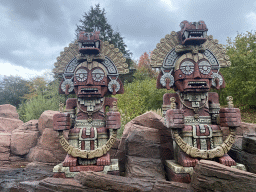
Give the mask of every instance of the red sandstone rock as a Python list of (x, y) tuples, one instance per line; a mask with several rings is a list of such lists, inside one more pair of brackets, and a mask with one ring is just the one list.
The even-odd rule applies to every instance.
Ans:
[(109, 175), (98, 172), (80, 172), (79, 174), (75, 176), (75, 179), (79, 181), (83, 186), (92, 188), (96, 191), (100, 190), (109, 191), (121, 191), (125, 192), (136, 191), (141, 191), (166, 192), (172, 191), (177, 192), (187, 192), (192, 191), (189, 185), (187, 184), (181, 184), (176, 182), (172, 182), (163, 180), (148, 180), (131, 177), (122, 177), (113, 175)]
[(0, 105), (0, 117), (14, 119), (19, 119), (19, 116), (17, 112), (16, 107), (13, 106), (9, 104), (3, 104), (5, 105)]
[(18, 128), (12, 131), (11, 142), (11, 153), (15, 155), (26, 155), (29, 151), (29, 150), (35, 146), (36, 146), (38, 138), (39, 138), (38, 124), (38, 120), (32, 120), (25, 123)]
[(5, 163), (3, 162), (5, 161), (9, 161), (10, 151), (10, 150), (11, 134), (9, 133), (1, 133), (0, 131), (0, 162), (3, 161), (1, 164)]
[[(172, 141), (170, 133), (166, 135), (166, 128), (162, 121), (162, 117), (152, 112), (148, 112), (138, 117), (137, 117), (125, 125), (125, 129), (119, 145), (118, 151), (117, 155), (119, 159), (119, 166), (121, 174), (124, 174), (129, 177), (145, 178), (150, 179), (165, 179), (163, 167), (162, 160), (172, 158), (169, 152), (172, 151)], [(154, 123), (156, 124), (154, 129)]]
[(0, 132), (6, 132), (10, 133), (15, 129), (19, 127), (19, 126), (23, 124), (23, 122), (21, 120), (17, 119), (6, 118), (0, 117)]
[[(27, 157), (28, 160), (30, 161), (34, 161), (50, 163), (58, 163), (64, 160), (66, 155), (66, 153), (63, 149), (59, 142), (58, 136), (58, 132), (54, 131), (53, 128), (45, 128), (40, 138), (39, 139), (37, 146), (31, 149)], [(65, 135), (67, 136), (68, 131), (65, 131)]]
[(145, 158), (130, 156), (128, 156), (127, 159), (127, 163), (125, 167), (126, 168), (125, 175), (127, 177), (144, 179), (149, 180), (165, 180), (165, 173), (163, 165), (161, 161), (161, 159)]
[(46, 150), (39, 146), (35, 146), (37, 147), (32, 148), (27, 156), (27, 160), (30, 161), (35, 161), (49, 163), (55, 163), (60, 162), (56, 157), (54, 153), (54, 152), (47, 150)]
[(44, 129), (47, 128), (53, 128), (53, 116), (54, 114), (58, 114), (60, 112), (56, 111), (48, 110), (43, 112), (38, 120), (38, 128), (41, 134), (42, 134)]
[(241, 122), (240, 128), (236, 128), (238, 129), (242, 129), (241, 133), (242, 132), (243, 132), (243, 136), (245, 136), (249, 134), (254, 134), (256, 131), (256, 124), (249, 123)]
[(0, 131), (0, 147), (10, 147), (11, 139), (11, 134), (9, 133), (1, 133)]
[(157, 129), (150, 128), (137, 125), (132, 125), (137, 128), (127, 137), (126, 141), (126, 145), (127, 155), (132, 156), (148, 158), (160, 159), (160, 143), (159, 130)]
[(251, 173), (225, 166), (214, 161), (200, 160), (200, 161), (196, 166), (193, 173), (191, 181), (191, 185), (195, 191), (224, 191), (222, 192), (231, 191), (244, 191), (242, 192), (251, 191), (256, 191), (256, 174)]
[(151, 111), (147, 112), (137, 117), (132, 120), (133, 124), (141, 125), (142, 126), (151, 128), (160, 129), (164, 129), (166, 128), (163, 123), (163, 117)]
[(256, 154), (256, 135), (249, 135), (243, 138), (242, 147), (243, 151), (253, 154)]

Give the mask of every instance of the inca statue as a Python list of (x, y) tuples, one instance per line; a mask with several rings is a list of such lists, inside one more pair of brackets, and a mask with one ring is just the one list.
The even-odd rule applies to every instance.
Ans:
[[(207, 27), (204, 21), (194, 22), (183, 21), (180, 25), (181, 29), (179, 32), (172, 32), (160, 41), (153, 52), (151, 63), (152, 67), (161, 69), (160, 73), (157, 80), (157, 88), (175, 89), (176, 93), (168, 93), (163, 96), (163, 110), (166, 122), (166, 126), (172, 130), (173, 138), (175, 141), (174, 150), (176, 163), (184, 167), (194, 167), (200, 159), (208, 159), (215, 160), (222, 164), (229, 166), (233, 166), (237, 163), (226, 153), (230, 150), (235, 138), (235, 129), (239, 126), (241, 121), (240, 112), (239, 108), (233, 108), (232, 104), (227, 108), (220, 108), (219, 97), (216, 92), (209, 92), (211, 88), (219, 90), (225, 87), (224, 79), (219, 70), (222, 67), (229, 67), (231, 64), (224, 48), (211, 35), (207, 36)], [(230, 133), (224, 142), (221, 127), (229, 127)], [(172, 179), (179, 181), (178, 177), (174, 171)]]
[[(60, 142), (67, 154), (65, 159), (62, 164), (54, 168), (55, 177), (71, 177), (76, 173), (80, 171), (104, 171), (111, 163), (109, 151), (114, 143), (116, 138), (117, 132), (121, 125), (120, 113), (117, 110), (117, 99), (113, 97), (105, 97), (108, 95), (123, 94), (123, 85), (119, 78), (119, 74), (129, 73), (128, 66), (125, 62), (126, 60), (117, 48), (107, 42), (100, 41), (99, 36), (99, 32), (90, 33), (80, 32), (78, 37), (78, 41), (66, 48), (59, 58), (57, 58), (58, 62), (55, 65), (54, 73), (63, 78), (59, 90), (60, 94), (67, 94), (75, 93), (76, 98), (69, 98), (66, 102), (66, 107), (65, 112), (54, 115), (53, 119), (54, 123), (54, 130), (58, 131), (60, 136)], [(62, 133), (65, 130), (69, 130), (68, 140), (67, 141)]]

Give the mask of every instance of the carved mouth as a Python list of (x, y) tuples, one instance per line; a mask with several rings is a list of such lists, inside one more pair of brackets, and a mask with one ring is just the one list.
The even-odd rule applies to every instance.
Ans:
[(88, 53), (94, 54), (98, 54), (100, 51), (100, 41), (95, 41), (97, 42), (91, 41), (87, 41), (85, 42), (79, 42), (79, 52), (83, 54), (90, 54)]
[(81, 93), (84, 94), (96, 94), (100, 91), (96, 88), (81, 88)]
[(207, 34), (207, 31), (184, 31), (183, 36), (184, 39), (195, 38), (206, 38)]
[(80, 49), (84, 48), (88, 49), (86, 48), (95, 48), (99, 49), (100, 42), (98, 41), (94, 42), (79, 42), (79, 47)]
[(208, 84), (204, 81), (190, 81), (192, 82), (188, 82), (188, 86), (191, 87), (206, 87), (207, 85)]

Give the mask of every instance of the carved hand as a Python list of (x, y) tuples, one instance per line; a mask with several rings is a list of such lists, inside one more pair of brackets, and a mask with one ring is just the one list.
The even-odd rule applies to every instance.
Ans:
[(119, 112), (117, 112), (111, 111), (113, 112), (109, 112), (107, 113), (106, 126), (109, 129), (119, 129), (121, 126), (121, 116)]
[(223, 127), (236, 127), (240, 126), (241, 122), (241, 118), (240, 109), (238, 108), (221, 108), (220, 111), (220, 125)]
[(53, 129), (56, 131), (61, 131), (70, 129), (71, 124), (70, 121), (70, 114), (68, 113), (57, 113), (59, 114), (55, 114), (53, 117)]
[(169, 109), (168, 111), (167, 109), (166, 116), (166, 123), (168, 128), (179, 129), (180, 129), (184, 128), (184, 114), (182, 110), (178, 109)]

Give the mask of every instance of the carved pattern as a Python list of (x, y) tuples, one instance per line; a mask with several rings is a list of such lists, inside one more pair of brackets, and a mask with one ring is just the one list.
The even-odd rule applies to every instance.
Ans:
[(228, 60), (230, 59), (228, 55), (226, 55), (226, 51), (221, 44), (218, 44), (218, 40), (214, 39), (212, 35), (207, 36), (207, 41), (203, 44), (200, 46), (191, 46), (193, 45), (186, 46), (180, 45), (178, 38), (177, 33), (173, 31), (171, 34), (167, 34), (165, 38), (160, 40), (160, 44), (159, 42), (154, 50), (153, 50), (151, 58), (151, 66), (154, 68), (158, 68), (162, 67), (171, 68), (174, 66), (175, 62), (179, 56), (178, 56), (177, 52), (192, 50), (194, 55), (195, 54), (199, 53), (197, 51), (202, 52), (205, 50), (204, 54), (208, 59), (212, 65), (212, 69), (218, 69), (218, 71), (220, 67), (227, 67), (231, 66), (231, 62)]
[(103, 64), (107, 69), (109, 74), (118, 74), (117, 70), (113, 62), (106, 56), (105, 55), (105, 59), (103, 63)]
[(231, 129), (230, 127), (230, 133), (224, 142), (219, 146), (213, 149), (209, 150), (201, 150), (195, 147), (193, 147), (186, 143), (179, 135), (178, 130), (173, 130), (173, 134), (175, 141), (182, 151), (194, 158), (211, 159), (217, 157), (221, 157), (228, 152), (231, 148), (235, 140), (235, 129)]
[(85, 150), (81, 150), (70, 145), (68, 141), (64, 138), (63, 134), (60, 131), (59, 138), (60, 143), (65, 151), (70, 155), (74, 157), (78, 157), (87, 159), (91, 159), (103, 156), (105, 154), (109, 151), (115, 142), (116, 140), (117, 134), (117, 130), (113, 128), (113, 132), (108, 141), (101, 147), (94, 150), (87, 151)]
[[(53, 69), (53, 73), (57, 75), (61, 75), (64, 73), (74, 73), (74, 71), (78, 64), (76, 60), (78, 60), (76, 58), (79, 54), (78, 46), (78, 42), (76, 40), (74, 43), (70, 43), (69, 46), (64, 48), (64, 51), (61, 52), (59, 57), (57, 57), (57, 61), (58, 62), (54, 63), (55, 68)], [(123, 55), (119, 50), (118, 48), (115, 48), (113, 44), (109, 44), (109, 42), (105, 41), (107, 42), (102, 42), (101, 50), (101, 54), (108, 60), (103, 62), (108, 66), (110, 66), (106, 64), (111, 63), (115, 66), (116, 66), (115, 70), (118, 70), (115, 72), (121, 74), (125, 74), (129, 73), (128, 64), (126, 63), (126, 59)], [(110, 74), (114, 72), (114, 71), (112, 67), (108, 69)]]
[[(151, 58), (151, 66), (154, 68), (158, 68), (163, 66), (163, 62), (166, 63), (167, 61), (167, 65), (168, 67), (170, 61), (172, 64), (172, 58), (173, 54), (172, 51), (175, 47), (175, 46), (179, 44), (179, 41), (176, 32), (172, 31), (171, 34), (167, 34), (164, 39), (161, 39), (160, 43), (157, 44), (157, 48), (153, 50)], [(168, 58), (169, 56), (170, 54), (170, 58)], [(163, 61), (168, 60), (165, 62)]]

